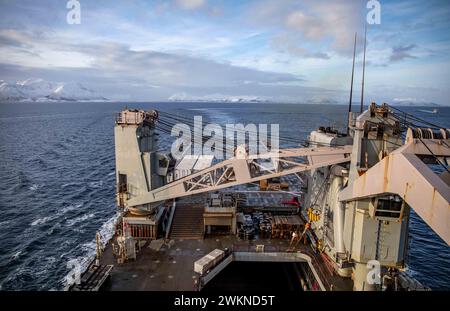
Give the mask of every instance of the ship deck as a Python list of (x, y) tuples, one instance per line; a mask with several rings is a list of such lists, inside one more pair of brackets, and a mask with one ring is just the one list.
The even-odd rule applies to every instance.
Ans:
[[(166, 242), (159, 240), (144, 245), (138, 253), (136, 259), (118, 265), (116, 259), (113, 255), (111, 241), (107, 246), (101, 259), (101, 265), (114, 265), (111, 275), (111, 281), (108, 285), (107, 290), (130, 291), (198, 291), (199, 274), (194, 272), (194, 262), (215, 249), (223, 249), (227, 248), (235, 252), (256, 252), (256, 245), (264, 245), (264, 252), (271, 253), (288, 253), (289, 241), (276, 239), (256, 240), (240, 240), (234, 236), (221, 236), (195, 240), (170, 240)], [(339, 277), (332, 273), (322, 257), (314, 253), (309, 245), (299, 245), (295, 251), (310, 256), (315, 270), (319, 276), (326, 290), (352, 290), (352, 280)]]
[[(217, 236), (208, 236), (198, 239), (161, 239), (148, 242), (139, 249), (135, 260), (131, 260), (119, 265), (113, 254), (112, 245), (116, 241), (114, 236), (106, 246), (100, 261), (101, 265), (114, 265), (111, 274), (111, 280), (106, 289), (110, 290), (165, 291), (197, 291), (200, 275), (194, 271), (194, 262), (215, 249), (228, 249), (234, 253), (256, 253), (256, 245), (264, 245), (264, 253), (276, 253), (281, 257), (286, 254), (300, 253), (309, 256), (313, 267), (326, 290), (352, 290), (353, 282), (348, 278), (343, 278), (336, 275), (327, 260), (319, 254), (313, 251), (312, 246), (299, 243), (294, 250), (289, 247), (290, 240), (282, 239), (262, 239), (244, 240), (234, 235), (221, 235)], [(292, 198), (292, 192), (270, 192), (258, 193), (256, 185), (241, 185), (232, 190), (238, 192), (247, 192), (247, 207), (257, 206), (261, 209), (272, 209), (277, 206), (282, 199)], [(204, 195), (198, 195), (184, 198), (178, 200), (177, 206), (190, 205), (204, 205)], [(295, 178), (291, 177), (285, 179), (290, 185), (290, 190), (298, 193), (300, 190)]]

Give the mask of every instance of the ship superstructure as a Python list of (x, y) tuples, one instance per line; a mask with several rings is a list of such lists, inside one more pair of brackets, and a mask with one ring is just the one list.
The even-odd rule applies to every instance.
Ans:
[[(156, 130), (160, 115), (156, 111), (124, 110), (117, 116), (115, 130), (117, 193), (117, 202), (122, 212), (115, 237), (108, 247), (114, 255), (104, 255), (103, 263), (118, 263), (114, 270), (120, 274), (146, 264), (139, 261), (139, 256), (152, 256), (162, 263), (159, 267), (160, 275), (143, 287), (135, 283), (137, 289), (201, 289), (232, 261), (302, 262), (295, 270), (301, 280), (303, 290), (321, 290), (352, 289), (356, 290), (419, 289), (423, 287), (403, 274), (408, 246), (408, 226), (411, 207), (445, 242), (450, 243), (450, 187), (448, 166), (450, 154), (450, 130), (442, 128), (415, 128), (398, 114), (395, 109), (385, 104), (378, 106), (373, 102), (365, 112), (349, 114), (348, 133), (341, 133), (331, 128), (322, 127), (310, 133), (307, 146), (269, 151), (261, 154), (249, 155), (244, 145), (237, 147), (232, 158), (204, 167), (175, 175), (172, 156), (158, 151)], [(297, 176), (289, 182), (301, 189), (293, 200), (284, 200), (283, 207), (269, 206), (266, 199), (259, 207), (241, 203), (247, 199), (238, 187), (286, 177)], [(161, 279), (174, 274), (167, 257), (177, 256), (184, 265), (177, 286), (160, 285)], [(202, 264), (205, 272), (196, 274), (193, 266)], [(216, 259), (207, 261), (211, 251), (221, 255)], [(441, 173), (435, 173), (429, 164), (441, 166)], [(287, 195), (285, 191), (275, 188), (271, 193)], [(173, 248), (185, 250), (185, 255), (173, 252)], [(188, 279), (196, 281), (194, 288)], [(111, 289), (122, 289), (117, 284)]]

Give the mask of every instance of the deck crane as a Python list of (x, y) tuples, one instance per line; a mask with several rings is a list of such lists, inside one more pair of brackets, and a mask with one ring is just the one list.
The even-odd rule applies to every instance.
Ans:
[[(243, 146), (238, 146), (235, 156), (190, 175), (167, 183), (165, 177), (167, 173), (169, 160), (167, 155), (157, 151), (155, 125), (158, 121), (157, 111), (125, 110), (117, 116), (115, 130), (117, 195), (119, 205), (128, 209), (153, 211), (165, 200), (213, 191), (270, 178), (303, 172), (307, 177), (307, 190), (304, 209), (313, 208), (321, 214), (320, 220), (311, 224), (311, 228), (325, 253), (332, 259), (335, 270), (341, 276), (352, 276), (355, 290), (371, 290), (377, 287), (366, 279), (370, 268), (369, 263), (376, 259), (383, 269), (404, 267), (407, 249), (409, 214), (411, 208), (448, 244), (450, 244), (450, 185), (448, 168), (450, 156), (450, 130), (442, 128), (416, 128), (403, 122), (386, 104), (379, 106), (372, 104), (369, 109), (360, 114), (349, 112), (349, 135), (343, 135), (323, 128), (310, 134), (311, 145), (304, 148), (283, 149), (256, 155), (249, 155)], [(441, 164), (445, 172), (437, 174), (428, 167), (429, 163)], [(263, 168), (260, 161), (272, 161), (272, 169)], [(406, 139), (402, 136), (406, 129)]]

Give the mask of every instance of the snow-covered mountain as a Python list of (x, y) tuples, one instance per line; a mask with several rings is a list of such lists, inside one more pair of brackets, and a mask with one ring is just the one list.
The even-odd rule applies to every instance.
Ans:
[(0, 80), (0, 100), (3, 101), (105, 101), (107, 99), (96, 92), (86, 87), (79, 83), (58, 83), (46, 81), (42, 79), (28, 79), (23, 81), (18, 81), (14, 83), (10, 83)]
[(178, 93), (173, 95), (168, 98), (169, 101), (174, 101), (197, 102), (224, 102), (239, 103), (243, 102), (247, 103), (256, 102), (268, 102), (269, 99), (258, 96), (245, 96), (247, 95), (239, 96), (226, 95), (218, 94), (214, 94), (199, 96), (195, 96), (189, 95), (185, 93)]
[(78, 83), (72, 83), (68, 84), (64, 84), (59, 86), (53, 90), (51, 94), (47, 96), (47, 98), (55, 100), (79, 101), (84, 100), (82, 101), (93, 100), (108, 100), (104, 97), (99, 95), (95, 91), (85, 87)]
[(0, 100), (5, 101), (16, 101), (24, 99), (25, 97), (24, 93), (15, 85), (8, 84), (8, 83), (2, 80), (0, 80)]
[(427, 106), (434, 107), (440, 106), (441, 105), (431, 102), (427, 101), (423, 99), (411, 98), (394, 98), (391, 104), (393, 105), (400, 106), (416, 106), (423, 107)]

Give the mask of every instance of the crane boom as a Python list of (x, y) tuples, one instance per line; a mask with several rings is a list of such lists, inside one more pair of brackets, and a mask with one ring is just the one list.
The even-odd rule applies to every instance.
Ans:
[[(243, 154), (221, 162), (208, 168), (175, 181), (128, 200), (127, 205), (131, 207), (175, 198), (217, 190), (238, 185), (256, 182), (260, 180), (283, 176), (300, 172), (350, 161), (350, 157), (352, 146), (333, 147), (299, 148), (279, 150), (278, 152), (272, 152), (256, 155), (249, 155)], [(273, 164), (268, 166), (267, 160)]]

